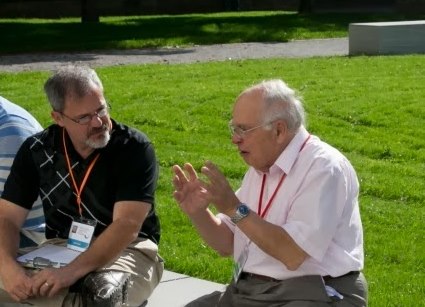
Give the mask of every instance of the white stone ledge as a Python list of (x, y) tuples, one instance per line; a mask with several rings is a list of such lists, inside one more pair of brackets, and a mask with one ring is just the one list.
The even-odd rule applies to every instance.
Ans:
[(363, 23), (351, 23), (349, 26), (349, 55), (362, 55), (360, 54), (371, 55), (400, 54), (406, 54), (425, 53), (425, 20), (418, 20), (416, 21), (375, 22)]

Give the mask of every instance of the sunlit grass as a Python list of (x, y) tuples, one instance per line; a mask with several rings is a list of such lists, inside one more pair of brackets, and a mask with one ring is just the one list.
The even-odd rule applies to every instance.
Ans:
[[(156, 149), (161, 169), (157, 198), (158, 212), (162, 222), (161, 254), (166, 260), (166, 269), (223, 283), (229, 282), (231, 274), (231, 260), (221, 258), (201, 241), (188, 220), (181, 212), (172, 197), (171, 166), (189, 161), (199, 169), (207, 158), (218, 164), (236, 189), (247, 168), (230, 142), (227, 126), (234, 98), (247, 86), (264, 79), (283, 78), (304, 97), (310, 132), (338, 148), (351, 160), (358, 173), (361, 186), (360, 202), (365, 235), (365, 272), (370, 288), (370, 306), (423, 306), (425, 278), (425, 207), (425, 108), (424, 103), (425, 91), (425, 56), (391, 56), (385, 57), (340, 57), (326, 58), (251, 60), (177, 65), (155, 65), (123, 66), (97, 69), (106, 89), (106, 95), (112, 106), (112, 116), (116, 119), (145, 131), (151, 139)], [(0, 94), (29, 109), (45, 126), (50, 123), (49, 108), (42, 91), (42, 86), (48, 75), (46, 72), (0, 73)]]

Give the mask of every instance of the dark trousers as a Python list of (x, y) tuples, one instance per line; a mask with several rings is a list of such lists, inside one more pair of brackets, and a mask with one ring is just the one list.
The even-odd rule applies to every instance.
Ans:
[[(315, 275), (299, 277), (280, 281), (266, 281), (253, 278), (240, 280), (236, 283), (232, 282), (223, 293), (217, 291), (205, 296), (199, 298), (186, 305), (186, 307), (277, 307), (281, 306), (292, 307), (310, 307), (333, 306), (338, 307), (359, 306), (367, 306), (367, 283), (362, 273), (357, 273), (335, 278), (326, 278), (325, 280), (320, 276)], [(325, 283), (340, 293), (344, 298), (331, 297), (326, 293)]]

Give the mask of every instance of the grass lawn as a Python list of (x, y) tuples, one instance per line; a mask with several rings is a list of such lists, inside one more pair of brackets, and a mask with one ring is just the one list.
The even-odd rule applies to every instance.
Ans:
[[(112, 105), (112, 116), (116, 119), (145, 131), (156, 147), (161, 169), (157, 199), (158, 210), (162, 223), (162, 238), (160, 249), (169, 270), (224, 283), (231, 279), (231, 260), (221, 258), (201, 241), (191, 225), (172, 198), (171, 165), (191, 161), (198, 169), (208, 158), (218, 164), (236, 189), (247, 168), (231, 143), (227, 127), (234, 98), (244, 88), (263, 79), (282, 78), (305, 98), (309, 131), (338, 148), (350, 159), (357, 170), (361, 186), (360, 203), (365, 235), (365, 272), (370, 288), (370, 306), (425, 306), (425, 232), (424, 228), (425, 212), (425, 102), (425, 56), (413, 56), (344, 57), (266, 60), (250, 60), (178, 65), (149, 65), (97, 68), (106, 89), (106, 95)], [(22, 73), (0, 73), (0, 91), (1, 95), (27, 108), (46, 126), (50, 123), (49, 108), (41, 88), (48, 75), (46, 72), (26, 72)]]
[(348, 14), (334, 13), (307, 15), (300, 15), (295, 12), (275, 11), (271, 12), (246, 12), (228, 13), (146, 16), (112, 17), (102, 17), (99, 23), (81, 23), (79, 18), (49, 19), (0, 19), (0, 54), (34, 52), (67, 51), (67, 52), (102, 49), (129, 49), (149, 47), (200, 45), (222, 43), (249, 42), (282, 42), (298, 39), (344, 37), (348, 36), (348, 25), (352, 22), (407, 20), (425, 19), (425, 14), (409, 15), (382, 13), (374, 13), (362, 14), (358, 13)]

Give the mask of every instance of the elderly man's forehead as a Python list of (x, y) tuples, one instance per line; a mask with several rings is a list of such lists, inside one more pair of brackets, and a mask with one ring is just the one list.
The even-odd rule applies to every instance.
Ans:
[(244, 105), (244, 104), (253, 106), (257, 105), (258, 106), (263, 106), (264, 99), (263, 98), (263, 91), (260, 89), (252, 89), (254, 90), (244, 92), (244, 93), (239, 96), (236, 101), (236, 104), (239, 104)]

